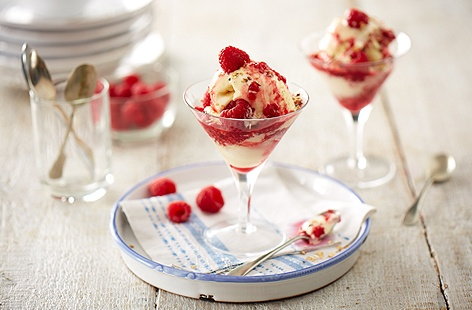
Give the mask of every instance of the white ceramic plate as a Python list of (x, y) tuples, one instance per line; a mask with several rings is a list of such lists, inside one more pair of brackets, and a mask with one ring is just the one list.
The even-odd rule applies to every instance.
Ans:
[[(102, 53), (93, 55), (76, 57), (65, 59), (45, 59), (49, 70), (55, 80), (66, 78), (73, 68), (82, 63), (86, 62), (94, 65), (101, 76), (107, 76), (113, 74), (115, 70), (123, 64), (130, 65), (147, 65), (157, 61), (162, 58), (165, 52), (165, 45), (161, 35), (153, 32), (148, 35), (143, 39), (136, 42), (131, 42), (125, 46)], [(7, 85), (10, 87), (19, 87), (24, 88), (26, 85), (21, 70), (20, 58), (4, 56), (0, 54), (0, 84)]]
[[(228, 302), (251, 302), (273, 300), (299, 295), (318, 289), (334, 281), (344, 275), (355, 263), (360, 253), (359, 249), (368, 236), (371, 224), (369, 219), (364, 223), (358, 236), (352, 244), (333, 257), (312, 266), (296, 271), (272, 275), (254, 276), (232, 276), (192, 272), (174, 268), (152, 260), (148, 256), (140, 246), (135, 237), (120, 206), (120, 202), (127, 199), (137, 199), (147, 197), (147, 184), (153, 179), (159, 176), (166, 176), (172, 178), (179, 186), (179, 190), (183, 192), (190, 189), (206, 186), (229, 176), (229, 170), (223, 162), (211, 162), (183, 166), (158, 173), (138, 183), (125, 193), (117, 202), (112, 210), (111, 223), (111, 232), (120, 250), (124, 261), (130, 270), (140, 278), (154, 286), (164, 290), (188, 297)], [(276, 169), (291, 186), (302, 186), (314, 191), (320, 198), (356, 202), (363, 201), (356, 193), (338, 181), (322, 175), (312, 170), (284, 164), (276, 163), (265, 166), (265, 169)]]
[(119, 22), (110, 25), (106, 25), (90, 29), (77, 30), (45, 31), (33, 29), (29, 30), (18, 28), (14, 28), (2, 25), (0, 25), (0, 41), (19, 44), (26, 42), (33, 46), (67, 45), (72, 44), (86, 43), (100, 39), (112, 37), (132, 31), (135, 29), (151, 23), (152, 19), (152, 12), (146, 12), (144, 14)]
[(152, 4), (152, 0), (40, 0), (24, 0), (20, 1), (14, 0), (4, 0), (0, 2), (0, 24), (11, 27), (34, 30), (82, 29), (95, 27), (110, 24), (127, 19), (140, 14), (150, 8)]
[[(76, 57), (80, 57), (97, 54), (120, 48), (138, 40), (150, 33), (151, 29), (151, 18), (149, 17), (148, 19), (136, 24), (127, 31), (123, 33), (109, 37), (102, 38), (97, 40), (87, 41), (65, 44), (63, 42), (59, 41), (54, 44), (47, 45), (43, 44), (37, 45), (33, 43), (29, 42), (29, 46), (36, 49), (43, 58), (48, 59), (67, 59)], [(8, 42), (0, 40), (0, 54), (15, 57), (19, 57), (23, 42)]]

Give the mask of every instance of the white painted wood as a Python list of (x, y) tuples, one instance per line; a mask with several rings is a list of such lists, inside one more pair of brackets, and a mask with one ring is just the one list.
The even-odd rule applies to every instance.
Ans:
[[(471, 285), (472, 281), (472, 210), (469, 206), (472, 146), (469, 134), (471, 127), (470, 108), (472, 67), (469, 56), (472, 51), (470, 36), (472, 4), (467, 0), (450, 2), (438, 0), (401, 1), (359, 1), (360, 6), (395, 28), (411, 34), (414, 48), (401, 61), (384, 88), (387, 100), (377, 102), (366, 129), (366, 150), (393, 159), (399, 168), (396, 178), (386, 186), (358, 192), (366, 201), (378, 207), (370, 234), (353, 269), (340, 280), (315, 292), (281, 301), (243, 305), (213, 303), (182, 297), (153, 288), (136, 277), (127, 270), (108, 232), (109, 212), (114, 201), (128, 188), (140, 180), (161, 170), (189, 163), (221, 158), (183, 103), (179, 103), (176, 125), (160, 138), (146, 144), (113, 148), (115, 182), (102, 200), (91, 204), (64, 205), (46, 196), (36, 181), (31, 140), (31, 120), (27, 96), (17, 88), (1, 86), (0, 94), (0, 309), (314, 309), (383, 309), (472, 309)], [(162, 29), (167, 40), (169, 61), (180, 74), (180, 90), (190, 83), (209, 77), (217, 67), (217, 52), (229, 43), (243, 48), (255, 59), (266, 61), (290, 80), (304, 86), (311, 96), (311, 103), (284, 138), (273, 154), (272, 159), (315, 169), (319, 168), (323, 162), (346, 149), (347, 135), (339, 109), (321, 80), (303, 58), (297, 47), (299, 40), (309, 32), (323, 30), (333, 17), (342, 13), (347, 4), (358, 1), (248, 1), (219, 1), (161, 0), (156, 28)], [(422, 185), (426, 160), (430, 153), (446, 149), (457, 157), (459, 169), (449, 183), (433, 187), (427, 199), (422, 225), (406, 228), (401, 225), (402, 214), (413, 199), (413, 192)], [(444, 225), (445, 217), (454, 220)]]
[[(456, 1), (450, 4), (443, 1), (400, 1), (377, 4), (367, 0), (364, 4), (380, 14), (384, 13), (392, 23), (397, 23), (411, 35), (413, 42), (412, 52), (401, 61), (400, 68), (404, 74), (396, 74), (388, 85), (389, 104), (393, 114), (401, 141), (401, 149), (406, 157), (407, 169), (411, 175), (411, 179), (416, 191), (423, 185), (425, 179), (424, 172), (430, 154), (436, 152), (448, 152), (456, 157), (458, 168), (450, 182), (432, 187), (426, 199), (423, 211), (423, 230), (432, 252), (432, 262), (438, 270), (442, 288), (447, 300), (447, 306), (453, 309), (472, 309), (472, 211), (469, 201), (471, 197), (470, 185), (472, 144), (469, 132), (472, 128), (470, 99), (472, 95), (472, 68), (469, 55), (472, 51), (472, 43), (469, 32), (472, 13), (472, 3), (468, 1)], [(407, 6), (412, 18), (406, 18), (404, 9)]]

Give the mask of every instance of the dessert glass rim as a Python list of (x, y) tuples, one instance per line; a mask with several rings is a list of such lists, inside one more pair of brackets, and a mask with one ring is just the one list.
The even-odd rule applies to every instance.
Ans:
[(327, 33), (325, 32), (313, 32), (304, 36), (300, 43), (300, 48), (304, 55), (308, 58), (310, 62), (316, 63), (322, 66), (328, 66), (332, 64), (336, 64), (336, 66), (347, 68), (363, 68), (387, 63), (399, 58), (406, 54), (410, 50), (411, 46), (411, 40), (409, 35), (401, 31), (395, 33), (396, 38), (391, 42), (396, 42), (397, 44), (394, 51), (391, 56), (374, 61), (370, 61), (359, 63), (352, 64), (339, 62), (329, 61), (325, 61), (318, 59), (309, 57), (320, 50), (318, 49), (309, 49), (304, 45), (308, 44), (308, 41), (314, 40), (318, 43), (321, 38)]
[[(188, 86), (185, 90), (183, 94), (183, 98), (186, 105), (190, 108), (196, 113), (222, 120), (246, 121), (260, 122), (269, 120), (274, 121), (285, 118), (289, 116), (294, 115), (302, 111), (307, 105), (309, 101), (309, 95), (307, 91), (303, 88), (297, 84), (290, 82), (286, 83), (289, 88), (290, 93), (293, 94), (290, 90), (290, 86), (298, 88), (296, 93), (300, 93), (302, 100), (302, 105), (296, 110), (278, 116), (267, 118), (251, 118), (247, 119), (233, 118), (224, 117), (203, 112), (197, 109), (191, 102), (195, 102), (195, 99), (189, 98), (188, 94), (190, 89), (200, 84), (206, 84), (207, 88), (212, 79), (205, 79), (193, 83)], [(204, 97), (202, 93), (200, 99)]]
[[(100, 82), (103, 87), (99, 92), (95, 93), (91, 96), (86, 98), (77, 99), (69, 101), (64, 98), (58, 98), (50, 99), (39, 96), (34, 90), (30, 90), (30, 92), (34, 98), (40, 99), (41, 102), (48, 104), (70, 104), (79, 105), (93, 101), (101, 97), (106, 93), (108, 93), (109, 89), (109, 83), (107, 79), (102, 77), (97, 79), (97, 83)], [(67, 81), (67, 79), (60, 79), (54, 81), (54, 86), (61, 84), (65, 84)]]

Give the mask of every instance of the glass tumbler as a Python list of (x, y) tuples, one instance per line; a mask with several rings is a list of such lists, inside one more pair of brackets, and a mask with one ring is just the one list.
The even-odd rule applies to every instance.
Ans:
[(102, 197), (106, 192), (106, 188), (113, 180), (111, 172), (111, 140), (109, 114), (109, 83), (104, 79), (99, 79), (97, 84), (94, 95), (88, 98), (68, 101), (64, 98), (65, 81), (56, 83), (56, 99), (50, 99), (40, 98), (34, 91), (30, 91), (30, 100), (32, 113), (35, 156), (40, 182), (45, 185), (53, 196), (67, 202), (72, 203), (78, 200), (85, 201), (94, 201)]

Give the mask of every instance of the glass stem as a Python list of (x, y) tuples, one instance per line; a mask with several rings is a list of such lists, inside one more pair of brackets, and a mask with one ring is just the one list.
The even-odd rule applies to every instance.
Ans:
[(347, 125), (348, 125), (348, 130), (351, 136), (350, 139), (350, 143), (349, 166), (354, 169), (365, 169), (367, 164), (366, 159), (363, 152), (363, 148), (364, 128), (369, 116), (372, 108), (369, 104), (358, 112), (353, 112), (346, 110), (344, 112)]
[(239, 193), (240, 202), (239, 203), (239, 213), (238, 226), (240, 232), (246, 234), (254, 232), (256, 228), (252, 225), (250, 220), (251, 204), (251, 200), (254, 186), (264, 164), (262, 164), (248, 172), (243, 173), (231, 168), (232, 174), (236, 184), (237, 189)]

